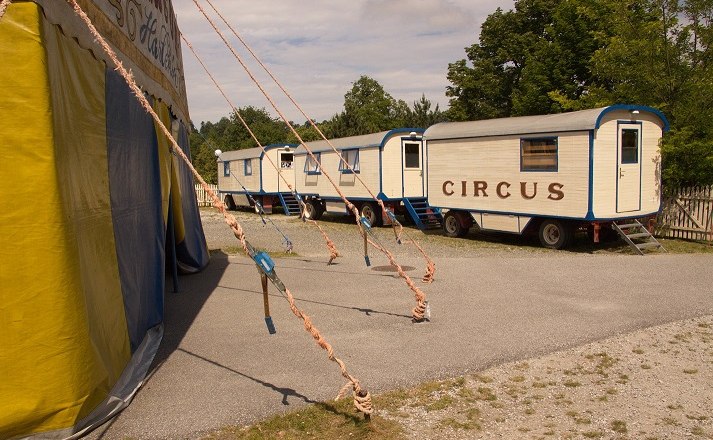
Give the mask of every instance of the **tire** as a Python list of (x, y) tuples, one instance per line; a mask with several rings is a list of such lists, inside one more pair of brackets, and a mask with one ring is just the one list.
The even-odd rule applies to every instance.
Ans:
[(236, 206), (234, 201), (232, 195), (228, 194), (224, 196), (224, 201), (227, 210), (232, 211), (236, 210)]
[(445, 235), (449, 237), (462, 237), (466, 235), (469, 229), (469, 228), (464, 227), (461, 221), (461, 216), (456, 212), (452, 211), (448, 211), (444, 216), (443, 225), (443, 230)]
[(382, 226), (382, 215), (381, 208), (375, 203), (370, 202), (368, 203), (364, 203), (361, 208), (361, 216), (366, 218), (369, 222), (372, 227)]
[(321, 218), (323, 211), (321, 208), (321, 204), (317, 201), (313, 200), (305, 201), (305, 213), (308, 219), (317, 221)]
[(572, 229), (562, 222), (557, 220), (546, 220), (541, 223), (539, 230), (539, 239), (543, 247), (554, 249), (562, 249), (568, 246), (571, 242), (574, 236)]

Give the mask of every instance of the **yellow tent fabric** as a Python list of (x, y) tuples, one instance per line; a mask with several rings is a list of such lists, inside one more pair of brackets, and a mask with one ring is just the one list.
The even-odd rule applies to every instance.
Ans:
[[(104, 66), (43, 19), (41, 10), (34, 2), (13, 3), (0, 24), (0, 58), (14, 69), (0, 69), (0, 83), (11, 84), (0, 105), (0, 119), (5, 127), (2, 133), (2, 172), (4, 184), (12, 186), (0, 192), (0, 204), (14, 207), (0, 214), (0, 339), (0, 414), (15, 422), (0, 425), (0, 438), (63, 429), (90, 413), (104, 399), (131, 357), (113, 243), (113, 232), (108, 201), (105, 196), (109, 191), (106, 176), (106, 150), (104, 111)], [(60, 102), (64, 103), (63, 108), (52, 107)]]

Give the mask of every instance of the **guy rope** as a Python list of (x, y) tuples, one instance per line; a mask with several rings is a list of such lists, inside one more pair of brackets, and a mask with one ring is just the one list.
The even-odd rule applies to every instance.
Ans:
[(2, 0), (0, 3), (0, 20), (3, 17), (9, 4), (10, 4), (11, 0)]
[(369, 222), (361, 217), (355, 205), (349, 201), (339, 188), (331, 177), (321, 166), (320, 162), (310, 149), (305, 144), (305, 142), (260, 83), (254, 76), (243, 60), (216, 25), (196, 0), (192, 1), (210, 24), (224, 43), (244, 69), (250, 78), (285, 123), (288, 128), (307, 152), (315, 163), (319, 164), (323, 175), (335, 189), (349, 210), (354, 214), (358, 228), (364, 240), (365, 258), (367, 265), (370, 265), (367, 250), (367, 244), (370, 243), (378, 250), (386, 255), (391, 265), (395, 268), (400, 277), (404, 279), (408, 287), (413, 291), (417, 304), (412, 310), (412, 317), (415, 322), (421, 322), (426, 319), (425, 314), (427, 307), (425, 295), (415, 284), (396, 261), (393, 255), (382, 247), (369, 240), (367, 231), (365, 227)]
[(121, 75), (142, 106), (146, 110), (169, 141), (172, 149), (186, 164), (189, 169), (213, 201), (213, 205), (222, 213), (226, 222), (240, 242), (246, 254), (254, 259), (259, 268), (285, 296), (294, 315), (302, 320), (305, 328), (312, 336), (318, 345), (327, 352), (328, 358), (339, 366), (342, 375), (347, 381), (352, 390), (355, 408), (363, 413), (368, 418), (373, 411), (370, 394), (362, 388), (358, 380), (349, 374), (343, 361), (335, 356), (333, 348), (324, 339), (306, 314), (295, 305), (294, 297), (279, 279), (274, 271), (274, 267), (270, 270), (254, 258), (255, 252), (251, 252), (251, 247), (247, 241), (242, 227), (234, 216), (226, 211), (226, 207), (193, 166), (171, 133), (166, 127), (153, 109), (134, 79), (132, 74), (126, 70), (114, 51), (96, 29), (89, 18), (79, 5), (76, 0), (66, 0), (86, 25), (96, 41), (116, 66), (115, 70)]
[(218, 90), (231, 108), (233, 112), (248, 132), (257, 145), (261, 148), (269, 162), (277, 172), (279, 177), (287, 186), (300, 205), (301, 219), (310, 223), (317, 227), (323, 237), (330, 252), (330, 258), (327, 265), (330, 265), (336, 258), (341, 256), (337, 250), (333, 242), (319, 224), (315, 220), (307, 218), (305, 202), (283, 175), (280, 168), (274, 163), (264, 146), (260, 142), (257, 137), (244, 119), (240, 114), (237, 108), (229, 98), (223, 89), (218, 83), (201, 58), (187, 39), (182, 33), (181, 37)]
[[(397, 219), (392, 211), (386, 208), (382, 200), (377, 197), (353, 169), (351, 165), (343, 159), (340, 153), (322, 131), (316, 124), (313, 119), (309, 117), (303, 109), (271, 71), (261, 60), (242, 37), (217, 9), (214, 5), (211, 0), (205, 0), (243, 46), (303, 116), (317, 132), (321, 137), (342, 160), (347, 169), (351, 171), (355, 177), (389, 218), (394, 232), (397, 243), (402, 243), (401, 235), (405, 235), (408, 239), (418, 250), (427, 262), (427, 269), (422, 281), (425, 283), (432, 283), (435, 273), (435, 264), (416, 240), (409, 235)], [(313, 159), (315, 159), (308, 147), (302, 143)]]

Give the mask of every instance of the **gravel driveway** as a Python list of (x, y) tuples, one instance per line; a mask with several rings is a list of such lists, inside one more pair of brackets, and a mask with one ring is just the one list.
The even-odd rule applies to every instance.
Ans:
[[(328, 253), (317, 230), (281, 215), (270, 216), (294, 243), (296, 256), (276, 259), (277, 272), (351, 372), (373, 393), (484, 370), (495, 365), (531, 358), (656, 325), (713, 314), (712, 276), (713, 256), (659, 254), (642, 257), (616, 253), (558, 252), (544, 250), (525, 240), (504, 238), (505, 244), (468, 238), (456, 240), (410, 230), (437, 261), (436, 281), (430, 285), (420, 284), (432, 307), (432, 322), (413, 324), (409, 316), (415, 300), (403, 281), (389, 271), (386, 259), (372, 252), (372, 268), (365, 268), (360, 238), (348, 221), (321, 221), (343, 255), (335, 265), (327, 266)], [(243, 256), (214, 251), (210, 265), (202, 274), (181, 277), (179, 293), (166, 293), (165, 335), (150, 378), (126, 411), (90, 436), (94, 438), (194, 438), (222, 426), (244, 424), (309, 403), (333, 398), (343, 384), (337, 368), (315, 344), (275, 290), (271, 288), (271, 314), (278, 332), (271, 336), (265, 329), (260, 281), (253, 262)], [(252, 213), (237, 213), (250, 241), (257, 247), (279, 252), (281, 236)], [(235, 249), (237, 242), (215, 211), (203, 210), (204, 228), (210, 249)], [(416, 281), (423, 275), (425, 265), (410, 245), (394, 246), (391, 230), (382, 227), (376, 231)]]

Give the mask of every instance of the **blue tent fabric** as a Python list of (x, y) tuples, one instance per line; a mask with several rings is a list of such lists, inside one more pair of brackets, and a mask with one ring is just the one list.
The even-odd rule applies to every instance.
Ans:
[(111, 204), (118, 263), (132, 352), (138, 347), (148, 329), (160, 323), (163, 318), (164, 277), (159, 275), (164, 273), (165, 257), (165, 237), (161, 203), (161, 189), (156, 136), (152, 119), (141, 106), (119, 74), (107, 68), (106, 82), (107, 140)]
[[(194, 185), (193, 176), (187, 165), (183, 161), (179, 161), (178, 170), (181, 192), (184, 228), (184, 240), (176, 243), (176, 251), (179, 268), (183, 273), (194, 273), (205, 267), (209, 260), (209, 256), (204, 237), (204, 233), (200, 219), (200, 214), (193, 189)], [(184, 124), (180, 122), (177, 141), (186, 155), (190, 158), (190, 151), (188, 133)]]

